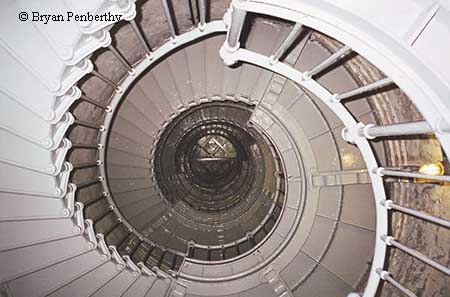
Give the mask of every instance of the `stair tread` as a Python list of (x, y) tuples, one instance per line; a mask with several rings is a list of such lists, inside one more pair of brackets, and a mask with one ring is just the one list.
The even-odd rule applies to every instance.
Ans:
[(161, 100), (167, 100), (172, 108), (174, 112), (182, 105), (182, 101), (174, 79), (174, 77), (167, 61), (164, 60), (154, 67), (151, 71), (159, 87), (164, 95), (164, 97), (158, 99)]
[(147, 292), (151, 287), (153, 285), (154, 277), (152, 277), (141, 275), (132, 285), (132, 286), (128, 288), (128, 290), (124, 293), (122, 297), (145, 297)]
[[(35, 220), (27, 221), (18, 221), (4, 222), (0, 223), (0, 252), (5, 250), (18, 248), (34, 244), (76, 236), (81, 232), (81, 228), (75, 224), (71, 218), (66, 219)], [(22, 235), (19, 237), (13, 235), (18, 233)]]
[(345, 296), (354, 290), (354, 288), (350, 285), (330, 272), (325, 268), (323, 266), (319, 265), (315, 270), (313, 274), (305, 281), (305, 283), (298, 287), (293, 293), (295, 297), (306, 296), (328, 297)]
[(172, 115), (174, 111), (169, 101), (165, 97), (165, 95), (161, 89), (153, 74), (153, 71), (150, 71), (141, 78), (136, 85), (143, 91), (147, 98), (152, 102), (155, 107), (159, 109), (161, 116), (166, 120)]
[(8, 283), (9, 288), (15, 297), (38, 297), (43, 296), (74, 280), (98, 266), (104, 262), (99, 251), (93, 250), (88, 252), (38, 271), (19, 278)]
[(176, 89), (179, 95), (180, 101), (185, 105), (194, 102), (194, 97), (192, 85), (192, 79), (189, 71), (189, 67), (187, 61), (187, 55), (184, 49), (178, 51), (173, 54), (167, 59), (168, 65), (176, 86)]
[(138, 275), (134, 275), (132, 271), (128, 269), (124, 269), (104, 286), (94, 294), (93, 293), (92, 297), (121, 297), (124, 292), (133, 284), (136, 279)]
[(58, 296), (65, 297), (69, 296), (80, 297), (84, 297), (91, 296), (95, 292), (100, 289), (110, 280), (116, 276), (120, 271), (116, 267), (116, 263), (112, 261), (107, 261), (88, 273), (60, 288), (56, 291), (49, 295), (49, 297), (54, 297)]
[(205, 42), (197, 42), (185, 48), (189, 73), (191, 79), (191, 83), (193, 91), (193, 96), (199, 103), (198, 99), (205, 97), (207, 95), (206, 88), (206, 82), (207, 80), (206, 75), (205, 46), (206, 48)]
[(163, 279), (159, 278), (157, 279), (156, 279), (152, 286), (145, 296), (146, 297), (154, 297), (165, 296), (166, 293), (170, 287), (170, 279)]
[[(0, 221), (36, 219), (45, 219), (62, 218), (66, 216), (64, 212), (63, 212), (66, 207), (66, 198), (53, 198), (38, 196), (31, 196), (20, 194), (0, 193)], [(25, 204), (28, 207), (24, 207)]]
[(224, 76), (224, 68), (223, 63), (220, 57), (218, 52), (223, 43), (225, 39), (225, 35), (218, 35), (210, 38), (205, 41), (205, 53), (206, 65), (205, 69), (206, 75), (207, 96), (217, 95), (221, 95), (223, 90), (222, 91), (222, 87)]
[[(0, 259), (2, 264), (2, 268), (0, 272), (0, 282), (4, 282), (20, 276), (54, 264), (87, 251), (90, 249), (87, 241), (84, 236), (78, 236), (69, 238), (16, 249), (0, 253)], [(48, 253), (51, 249), (52, 253)]]
[(17, 193), (34, 194), (52, 197), (61, 197), (66, 189), (64, 185), (67, 183), (68, 175), (60, 181), (57, 175), (56, 177), (24, 169), (11, 165), (3, 163), (0, 163), (0, 190), (10, 192)]

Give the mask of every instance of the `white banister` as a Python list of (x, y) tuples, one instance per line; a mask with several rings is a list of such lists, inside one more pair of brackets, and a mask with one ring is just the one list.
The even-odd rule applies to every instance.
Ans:
[(232, 51), (237, 50), (240, 46), (240, 42), (239, 42), (243, 26), (246, 18), (247, 12), (244, 10), (239, 9), (234, 7), (232, 11), (231, 18), (231, 23), (227, 34), (227, 38), (226, 41), (230, 51), (231, 49)]

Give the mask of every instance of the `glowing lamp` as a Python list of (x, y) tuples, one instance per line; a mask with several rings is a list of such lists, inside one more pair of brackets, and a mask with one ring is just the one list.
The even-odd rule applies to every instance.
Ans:
[(428, 175), (443, 175), (444, 173), (444, 167), (442, 163), (440, 162), (432, 162), (434, 163), (425, 164), (420, 167), (419, 170), (420, 173)]

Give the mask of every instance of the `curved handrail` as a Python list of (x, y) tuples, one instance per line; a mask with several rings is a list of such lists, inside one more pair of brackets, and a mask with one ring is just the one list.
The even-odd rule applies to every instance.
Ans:
[[(233, 29), (233, 21), (232, 17), (229, 21), (229, 29), (226, 41), (221, 49), (220, 53), (225, 63), (234, 63), (238, 61), (249, 63), (264, 68), (281, 75), (297, 83), (317, 96), (324, 104), (328, 106), (351, 132), (354, 142), (358, 147), (368, 168), (377, 168), (378, 164), (373, 152), (366, 138), (354, 132), (360, 126), (343, 104), (332, 100), (333, 96), (329, 91), (312, 78), (305, 79), (308, 75), (286, 64), (280, 62), (274, 63), (273, 59), (250, 51), (245, 49), (240, 48), (239, 43), (240, 33), (232, 35)], [(382, 179), (371, 171), (370, 176), (374, 193), (377, 220), (376, 225), (376, 236), (373, 261), (364, 295), (366, 297), (375, 295), (380, 281), (380, 277), (376, 272), (376, 268), (383, 267), (386, 254), (386, 246), (379, 236), (386, 233), (388, 229), (387, 210), (380, 207), (380, 201), (386, 200), (386, 196)], [(235, 10), (250, 9), (244, 5), (240, 6), (241, 1), (233, 1), (232, 6), (232, 12), (235, 13)], [(241, 26), (244, 20), (237, 20), (234, 26)], [(268, 15), (273, 15), (271, 11), (265, 10), (261, 13)], [(288, 18), (284, 15), (276, 15), (283, 19)], [(237, 39), (230, 44), (229, 40), (233, 38)], [(245, 18), (245, 14), (241, 14), (239, 18)]]

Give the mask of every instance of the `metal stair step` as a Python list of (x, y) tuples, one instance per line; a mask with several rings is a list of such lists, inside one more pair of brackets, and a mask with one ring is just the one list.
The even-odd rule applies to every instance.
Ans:
[(88, 273), (60, 288), (56, 291), (49, 295), (49, 297), (58, 297), (56, 296), (65, 297), (69, 296), (78, 297), (83, 297), (92, 296), (95, 292), (99, 290), (119, 273), (121, 272), (114, 261), (107, 261)]
[[(41, 243), (80, 235), (82, 231), (82, 227), (76, 225), (72, 219), (68, 217), (68, 219), (35, 220), (27, 221), (18, 221), (4, 222), (0, 223), (0, 252), (4, 251)], [(21, 234), (21, 236), (15, 236), (15, 234)]]
[(161, 115), (164, 120), (168, 120), (175, 111), (172, 107), (155, 78), (153, 74), (155, 72), (150, 71), (140, 79), (136, 86), (140, 88), (146, 96), (159, 111)]
[(129, 269), (124, 269), (104, 286), (94, 294), (93, 293), (92, 297), (120, 297), (127, 291), (130, 286), (134, 284), (134, 283), (140, 275), (140, 272), (133, 271)]
[(150, 289), (145, 296), (146, 297), (156, 297), (163, 296), (167, 293), (170, 288), (171, 282), (170, 278), (157, 278)]
[(68, 180), (71, 169), (71, 165), (65, 165), (60, 174), (55, 177), (31, 171), (7, 164), (3, 163), (0, 163), (0, 191), (15, 193), (37, 195), (53, 197), (63, 197), (67, 191)]
[(194, 102), (194, 97), (192, 83), (192, 79), (190, 75), (189, 68), (187, 60), (187, 55), (184, 49), (183, 49), (176, 52), (167, 58), (168, 66), (173, 77), (181, 102), (186, 106)]
[(77, 236), (68, 238), (39, 244), (30, 246), (7, 251), (0, 253), (0, 261), (2, 264), (2, 268), (0, 271), (0, 283), (17, 278), (28, 273), (47, 267), (93, 249), (94, 245), (87, 240), (84, 236)]
[(0, 221), (28, 220), (49, 219), (66, 218), (72, 214), (74, 207), (74, 200), (73, 196), (68, 196), (69, 194), (62, 198), (54, 198), (39, 196), (32, 196), (20, 194), (4, 193), (0, 193)]
[(106, 256), (102, 255), (98, 250), (93, 250), (51, 266), (19, 278), (8, 283), (8, 287), (9, 289), (15, 297), (38, 297), (45, 296), (53, 291), (87, 273), (108, 260)]

